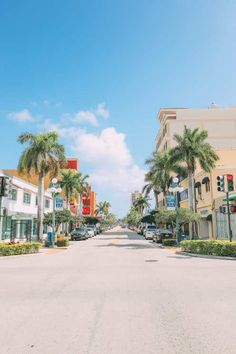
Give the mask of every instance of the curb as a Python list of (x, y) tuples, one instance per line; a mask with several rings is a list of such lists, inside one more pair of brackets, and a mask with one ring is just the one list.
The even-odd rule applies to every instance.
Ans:
[(175, 252), (176, 254), (181, 255), (187, 255), (193, 257), (209, 259), (213, 259), (226, 260), (236, 261), (236, 258), (234, 257), (221, 256), (207, 255), (203, 255), (191, 253), (185, 252)]

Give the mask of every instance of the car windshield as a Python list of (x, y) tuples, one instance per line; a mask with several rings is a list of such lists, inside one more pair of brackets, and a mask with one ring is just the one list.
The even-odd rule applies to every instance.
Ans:
[(86, 230), (83, 228), (76, 228), (75, 230), (78, 232), (84, 232)]
[(156, 227), (154, 226), (148, 226), (147, 229), (150, 230), (156, 230)]

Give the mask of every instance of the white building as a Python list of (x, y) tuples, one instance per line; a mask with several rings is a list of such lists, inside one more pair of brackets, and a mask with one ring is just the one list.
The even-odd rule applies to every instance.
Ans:
[[(18, 177), (7, 175), (0, 170), (0, 175), (10, 177), (11, 181), (10, 185), (11, 185), (8, 197), (2, 197), (2, 203), (0, 225), (0, 241), (9, 241), (11, 237), (17, 240), (36, 240), (37, 236), (36, 234), (37, 230), (37, 199), (38, 187)], [(52, 195), (45, 190), (45, 213), (52, 212), (53, 206)]]

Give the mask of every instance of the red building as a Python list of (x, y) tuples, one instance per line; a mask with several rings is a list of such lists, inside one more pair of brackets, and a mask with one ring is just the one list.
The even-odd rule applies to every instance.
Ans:
[[(96, 194), (93, 190), (92, 192), (92, 188), (90, 185), (88, 192), (84, 193), (82, 197), (82, 215), (87, 216), (93, 216), (95, 215), (96, 201)], [(78, 172), (79, 172), (79, 160), (76, 158), (67, 158), (67, 169), (72, 169)], [(80, 213), (79, 206), (80, 204), (79, 199), (73, 203), (70, 203), (70, 210), (75, 214), (76, 214)]]

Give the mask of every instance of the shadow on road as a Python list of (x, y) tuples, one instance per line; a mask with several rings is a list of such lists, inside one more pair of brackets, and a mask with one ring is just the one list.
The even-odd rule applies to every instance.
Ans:
[(97, 245), (96, 247), (102, 248), (109, 247), (123, 248), (130, 249), (136, 249), (134, 250), (143, 249), (151, 249), (155, 248), (155, 247), (149, 244), (145, 244), (131, 243), (122, 244), (108, 243), (110, 244), (102, 245)]

